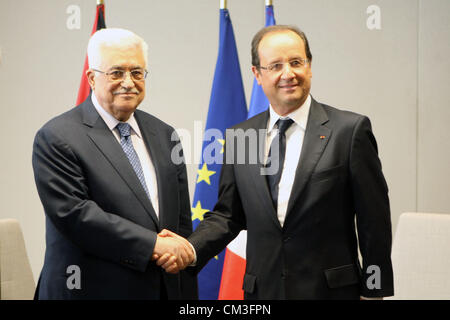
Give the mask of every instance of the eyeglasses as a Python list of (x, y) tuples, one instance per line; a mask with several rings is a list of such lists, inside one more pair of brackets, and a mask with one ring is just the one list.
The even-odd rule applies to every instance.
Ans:
[(266, 70), (270, 72), (277, 72), (275, 73), (281, 72), (284, 68), (284, 64), (288, 63), (291, 69), (296, 70), (300, 70), (307, 65), (310, 61), (309, 59), (304, 59), (300, 58), (298, 59), (294, 59), (288, 62), (281, 62), (270, 64), (265, 67), (261, 66), (259, 67), (262, 69)]
[(135, 69), (130, 71), (126, 71), (118, 69), (114, 69), (110, 71), (106, 72), (95, 69), (92, 69), (93, 71), (102, 73), (106, 75), (109, 81), (121, 81), (125, 80), (127, 72), (128, 73), (129, 73), (132, 80), (137, 81), (141, 81), (145, 80), (148, 74), (148, 71), (143, 69)]

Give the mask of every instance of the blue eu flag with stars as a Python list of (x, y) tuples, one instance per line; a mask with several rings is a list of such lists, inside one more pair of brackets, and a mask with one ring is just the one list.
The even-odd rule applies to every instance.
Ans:
[[(196, 185), (192, 207), (192, 220), (194, 229), (203, 219), (204, 214), (214, 208), (218, 198), (218, 191), (221, 163), (212, 162), (205, 158), (223, 158), (225, 130), (247, 118), (247, 108), (233, 29), (228, 9), (220, 9), (220, 32), (218, 56), (215, 71), (205, 131), (205, 137), (203, 141), (202, 152), (196, 180)], [(198, 275), (199, 287), (199, 299), (204, 300), (214, 300), (218, 299), (225, 250), (217, 256), (210, 260)], [(221, 137), (213, 134), (213, 139), (208, 139), (207, 134), (209, 129), (217, 129), (216, 133), (221, 131)]]

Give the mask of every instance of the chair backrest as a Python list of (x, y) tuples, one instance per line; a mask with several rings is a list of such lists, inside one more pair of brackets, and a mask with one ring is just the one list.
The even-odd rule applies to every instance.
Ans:
[(450, 214), (418, 213), (403, 213), (400, 217), (393, 243), (392, 254), (392, 258), (394, 273), (394, 287), (395, 295), (392, 299), (418, 299), (422, 300), (435, 299), (450, 299)]
[(0, 300), (22, 300), (33, 299), (35, 287), (35, 284), (31, 268), (26, 251), (23, 235), (18, 221), (11, 219), (0, 220)]

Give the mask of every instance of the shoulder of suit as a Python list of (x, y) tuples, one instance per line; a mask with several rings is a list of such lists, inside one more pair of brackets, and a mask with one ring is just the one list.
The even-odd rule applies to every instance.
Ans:
[(230, 129), (247, 129), (252, 128), (259, 127), (261, 123), (267, 121), (268, 119), (268, 111), (264, 111), (250, 118), (231, 127)]
[(83, 130), (82, 111), (80, 106), (77, 106), (47, 121), (37, 132), (35, 136), (35, 143), (43, 143), (55, 145), (71, 145), (75, 141), (81, 139)]
[(351, 111), (346, 110), (324, 104), (323, 103), (315, 102), (317, 107), (318, 106), (320, 107), (324, 110), (328, 117), (331, 122), (335, 121), (339, 123), (347, 122), (348, 123), (355, 123), (362, 120), (364, 118), (368, 118), (367, 116)]
[(82, 111), (80, 106), (75, 107), (56, 116), (49, 120), (42, 126), (41, 131), (65, 131), (73, 128), (82, 124)]
[(139, 122), (146, 122), (150, 124), (151, 124), (152, 128), (155, 129), (156, 133), (159, 131), (163, 130), (171, 132), (175, 130), (172, 126), (163, 121), (156, 117), (144, 111), (140, 110), (136, 110), (135, 112), (135, 116)]

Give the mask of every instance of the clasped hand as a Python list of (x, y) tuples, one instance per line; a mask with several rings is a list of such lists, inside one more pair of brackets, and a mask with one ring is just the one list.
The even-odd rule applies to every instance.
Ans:
[(194, 252), (189, 242), (184, 238), (168, 230), (164, 229), (158, 235), (152, 257), (152, 260), (157, 262), (155, 263), (165, 269), (166, 272), (175, 274), (189, 266), (194, 260)]

